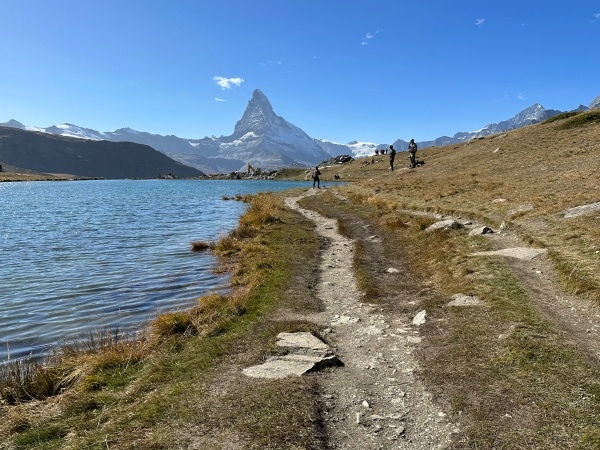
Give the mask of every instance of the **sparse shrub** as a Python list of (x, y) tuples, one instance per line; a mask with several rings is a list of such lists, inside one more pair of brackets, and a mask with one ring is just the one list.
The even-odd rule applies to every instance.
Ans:
[(200, 298), (197, 306), (193, 308), (190, 315), (193, 316), (194, 323), (197, 329), (203, 334), (211, 334), (220, 329), (233, 318), (242, 315), (246, 312), (245, 299), (243, 296), (233, 296), (229, 297), (213, 293)]
[(378, 209), (382, 210), (383, 209), (388, 209), (388, 202), (385, 200), (378, 196), (372, 196), (367, 199), (367, 203), (368, 203), (374, 206)]
[(195, 241), (191, 242), (191, 247), (192, 251), (197, 252), (213, 249), (215, 247), (215, 243), (213, 242), (201, 241)]
[(259, 230), (256, 228), (249, 226), (240, 226), (234, 230), (230, 234), (230, 236), (236, 239), (252, 239), (258, 234)]
[(33, 400), (41, 400), (54, 395), (59, 392), (63, 377), (60, 370), (31, 359), (3, 363), (0, 367), (0, 398), (10, 404)]
[(241, 194), (236, 194), (234, 198), (236, 201), (240, 201), (244, 203), (250, 203), (252, 200), (254, 196), (251, 194), (246, 194), (242, 196)]
[(237, 238), (231, 235), (224, 235), (220, 237), (216, 244), (214, 249), (219, 255), (223, 256), (227, 256), (239, 252), (240, 248), (240, 244)]
[(195, 328), (193, 324), (191, 315), (186, 312), (172, 312), (170, 313), (162, 314), (153, 321), (151, 325), (151, 331), (153, 335), (160, 337), (165, 337), (178, 334), (191, 333), (195, 333)]
[(383, 223), (386, 228), (392, 231), (401, 229), (406, 228), (409, 226), (402, 218), (398, 217), (389, 217), (385, 219)]
[(420, 231), (427, 229), (430, 225), (434, 224), (433, 223), (433, 220), (427, 217), (421, 217), (417, 216), (412, 219), (412, 222), (414, 222)]
[(249, 208), (241, 218), (239, 223), (240, 227), (249, 226), (259, 228), (265, 224), (281, 222), (277, 215), (277, 211), (283, 209), (283, 203), (281, 199), (269, 193), (265, 193), (252, 198)]

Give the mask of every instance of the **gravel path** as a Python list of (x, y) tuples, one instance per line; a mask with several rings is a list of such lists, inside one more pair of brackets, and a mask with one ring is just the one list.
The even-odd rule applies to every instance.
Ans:
[(301, 196), (286, 199), (286, 206), (301, 213), (316, 224), (316, 233), (328, 242), (321, 252), (320, 273), (317, 295), (325, 306), (324, 312), (305, 317), (318, 323), (328, 332), (327, 339), (345, 366), (318, 373), (324, 394), (325, 412), (325, 428), (330, 438), (331, 449), (443, 449), (449, 444), (453, 433), (457, 431), (456, 425), (448, 423), (446, 414), (437, 407), (416, 375), (417, 365), (413, 350), (420, 342), (418, 326), (412, 323), (413, 318), (403, 315), (391, 316), (376, 307), (362, 302), (362, 294), (357, 288), (352, 269), (353, 242), (338, 233), (336, 220), (326, 218), (315, 212), (301, 208), (297, 203), (303, 196), (319, 194), (316, 190), (310, 190)]

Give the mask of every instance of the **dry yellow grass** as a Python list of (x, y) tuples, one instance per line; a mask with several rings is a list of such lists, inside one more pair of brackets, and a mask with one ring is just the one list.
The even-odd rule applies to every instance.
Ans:
[[(595, 120), (579, 120), (589, 114), (593, 119), (598, 112), (590, 112), (573, 117), (530, 126), (460, 144), (418, 150), (417, 157), (427, 162), (424, 166), (411, 170), (400, 167), (391, 174), (386, 157), (375, 157), (376, 164), (364, 164), (371, 161), (371, 157), (359, 159), (349, 164), (323, 169), (324, 179), (333, 179), (334, 175), (339, 175), (342, 181), (354, 181), (344, 188), (349, 198), (375, 205), (383, 211), (391, 209), (412, 209), (451, 214), (480, 221), (496, 229), (502, 224), (517, 230), (529, 243), (549, 248), (572, 290), (600, 300), (600, 273), (597, 269), (600, 257), (599, 211), (577, 218), (565, 219), (562, 214), (566, 209), (600, 201), (600, 123)], [(396, 160), (402, 161), (406, 153), (399, 153)], [(566, 127), (573, 119), (579, 119), (574, 126)]]

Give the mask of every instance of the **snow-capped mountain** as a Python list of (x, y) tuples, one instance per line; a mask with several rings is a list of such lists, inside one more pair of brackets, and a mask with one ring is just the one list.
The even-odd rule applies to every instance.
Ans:
[(236, 124), (232, 136), (220, 138), (219, 151), (221, 157), (241, 160), (254, 166), (265, 169), (294, 166), (312, 166), (330, 157), (304, 131), (274, 113), (272, 106), (266, 96), (260, 90), (256, 89), (241, 119)]
[[(459, 132), (451, 136), (442, 136), (430, 141), (423, 141), (417, 142), (418, 148), (423, 149), (428, 147), (449, 145), (462, 142), (500, 132), (504, 132), (542, 121), (561, 112), (554, 110), (546, 110), (540, 104), (535, 104), (520, 112), (510, 119), (497, 123), (490, 124), (478, 130), (470, 132)], [(375, 149), (388, 148), (388, 144), (380, 144), (360, 142), (352, 142), (348, 144), (341, 144), (323, 140), (315, 139), (316, 142), (326, 151), (333, 156), (341, 154), (348, 154), (356, 157), (374, 155)], [(409, 141), (399, 139), (392, 143), (392, 144), (397, 151), (407, 151)]]
[(329, 154), (324, 151), (302, 130), (274, 113), (272, 106), (264, 93), (256, 89), (242, 117), (236, 124), (233, 135), (219, 138), (186, 139), (171, 135), (165, 136), (124, 128), (111, 132), (101, 132), (67, 123), (44, 128), (26, 126), (15, 120), (0, 124), (4, 126), (59, 135), (93, 140), (124, 141), (148, 145), (181, 163), (194, 167), (206, 173), (220, 173), (232, 171), (246, 170), (248, 164), (263, 170), (268, 170), (291, 166), (306, 167), (315, 165), (329, 158)]
[[(300, 128), (286, 121), (283, 117), (277, 116), (265, 94), (256, 89), (242, 117), (235, 125), (233, 135), (218, 138), (186, 139), (171, 135), (165, 136), (123, 128), (110, 132), (101, 132), (67, 123), (44, 128), (26, 126), (15, 120), (0, 124), (2, 126), (93, 140), (124, 141), (147, 145), (182, 163), (196, 168), (206, 173), (221, 173), (233, 171), (246, 170), (247, 164), (266, 170), (295, 166), (305, 167), (314, 165), (335, 156), (346, 155), (357, 157), (373, 155), (376, 149), (386, 148), (390, 145), (355, 141), (345, 144), (310, 137)], [(562, 112), (554, 110), (547, 110), (539, 104), (534, 104), (507, 120), (487, 125), (477, 131), (459, 132), (451, 136), (442, 136), (430, 141), (416, 142), (420, 149), (463, 142), (496, 133), (508, 131), (545, 120)], [(408, 141), (399, 139), (392, 143), (397, 151), (408, 150)], [(588, 107), (581, 105), (576, 110), (581, 111), (600, 107), (600, 95)]]
[[(451, 137), (447, 136), (442, 136), (432, 141), (425, 141), (417, 142), (418, 147), (422, 149), (433, 146), (440, 146), (458, 143), (468, 141), (472, 139), (484, 137), (496, 133), (505, 132), (525, 126), (541, 122), (553, 116), (561, 113), (561, 111), (553, 110), (546, 110), (541, 104), (534, 104), (520, 112), (508, 120), (490, 124), (478, 130), (469, 132), (458, 132)], [(394, 142), (394, 147), (398, 150), (406, 150), (408, 147), (408, 142), (401, 140)]]

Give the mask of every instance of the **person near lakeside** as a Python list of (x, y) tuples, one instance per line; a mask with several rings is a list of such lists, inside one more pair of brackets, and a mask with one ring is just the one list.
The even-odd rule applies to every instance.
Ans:
[(390, 169), (393, 173), (394, 167), (394, 161), (396, 153), (395, 148), (394, 150), (393, 145), (390, 145), (389, 154), (390, 165)]
[(315, 183), (317, 186), (317, 188), (320, 188), (320, 177), (321, 173), (319, 170), (318, 166), (315, 166), (315, 167), (312, 172), (313, 184), (313, 190), (315, 187)]
[(412, 138), (408, 146), (408, 150), (410, 159), (410, 167), (413, 168), (417, 167), (416, 157), (417, 145)]

